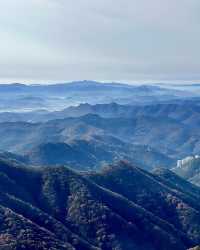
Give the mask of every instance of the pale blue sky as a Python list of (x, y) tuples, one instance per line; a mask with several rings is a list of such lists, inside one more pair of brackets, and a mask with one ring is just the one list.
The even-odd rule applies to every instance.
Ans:
[(200, 80), (200, 0), (194, 0), (115, 0), (72, 0), (8, 0), (0, 2), (0, 82), (18, 82), (22, 81), (31, 82), (66, 81), (84, 79), (124, 81), (196, 81)]

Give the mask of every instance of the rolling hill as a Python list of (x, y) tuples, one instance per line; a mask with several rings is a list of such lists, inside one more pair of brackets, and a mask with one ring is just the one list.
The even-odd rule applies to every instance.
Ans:
[[(138, 143), (131, 143), (135, 141), (131, 137), (132, 132), (134, 132), (134, 123), (131, 119), (115, 118), (102, 118), (96, 115), (91, 114), (82, 117), (74, 118), (68, 118), (61, 120), (55, 120), (44, 123), (28, 123), (24, 122), (0, 123), (0, 130), (1, 142), (0, 149), (3, 151), (8, 151), (28, 157), (31, 163), (36, 164), (48, 164), (52, 165), (57, 164), (63, 164), (67, 163), (74, 166), (83, 166), (92, 167), (99, 166), (104, 163), (109, 163), (116, 160), (125, 159), (135, 162), (147, 169), (152, 169), (153, 167), (160, 166), (166, 167), (172, 165), (174, 160), (159, 151), (149, 146), (141, 145)], [(55, 158), (51, 158), (53, 154)]]
[[(78, 173), (66, 167), (55, 167), (31, 168), (23, 167), (1, 159), (0, 164), (0, 218), (2, 222), (0, 228), (0, 248), (5, 249), (47, 249), (71, 249), (112, 250), (116, 249), (127, 250), (158, 250), (185, 250), (200, 243), (200, 196), (197, 196), (194, 203), (194, 197), (188, 193), (174, 188), (158, 175), (148, 173), (136, 167), (132, 167), (124, 162), (108, 167), (100, 172), (92, 172)], [(195, 192), (199, 192), (197, 186)]]
[[(147, 145), (152, 149), (165, 155), (166, 157), (171, 158), (175, 161), (192, 154), (199, 154), (199, 136), (200, 132), (199, 128), (200, 114), (199, 102), (191, 103), (186, 102), (177, 104), (158, 104), (142, 106), (125, 106), (112, 103), (107, 105), (98, 105), (92, 106), (88, 104), (81, 105), (76, 108), (69, 108), (68, 111), (48, 113), (40, 113), (40, 117), (42, 121), (36, 123), (20, 121), (20, 122), (0, 122), (1, 150), (10, 151), (21, 154), (32, 149), (41, 144), (52, 143), (67, 143), (73, 140), (90, 140), (94, 141), (96, 137), (102, 138), (103, 142), (110, 140), (107, 138), (113, 138), (113, 140), (119, 140), (123, 143), (143, 146)], [(67, 117), (72, 115), (73, 113), (75, 117)], [(106, 146), (110, 146), (111, 141)], [(64, 118), (62, 119), (54, 119), (56, 118)], [(85, 114), (82, 116), (78, 115)]]

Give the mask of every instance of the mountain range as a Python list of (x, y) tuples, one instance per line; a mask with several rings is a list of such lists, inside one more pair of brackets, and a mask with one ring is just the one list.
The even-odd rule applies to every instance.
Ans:
[[(199, 99), (194, 100), (182, 101), (174, 103), (169, 103), (141, 105), (121, 105), (116, 103), (91, 105), (89, 104), (82, 104), (76, 107), (70, 107), (62, 111), (56, 112), (39, 112), (39, 114), (32, 115), (32, 119), (30, 122), (31, 113), (25, 114), (30, 117), (24, 117), (24, 121), (17, 121), (16, 117), (12, 119), (12, 113), (10, 113), (6, 119), (5, 113), (0, 114), (0, 131), (1, 141), (0, 150), (28, 156), (30, 162), (39, 164), (68, 163), (72, 160), (72, 166), (80, 165), (79, 158), (75, 157), (77, 164), (72, 159), (68, 159), (69, 150), (82, 154), (85, 149), (88, 149), (84, 166), (95, 166), (114, 161), (112, 160), (128, 159), (132, 162), (142, 163), (151, 169), (159, 165), (165, 167), (174, 167), (177, 160), (193, 154), (200, 154), (199, 130), (200, 114)], [(47, 153), (51, 155), (50, 150), (56, 150), (59, 155), (58, 148), (65, 153), (56, 160), (48, 160)], [(144, 155), (143, 160), (139, 155)]]
[(112, 250), (116, 249), (127, 250), (158, 250), (184, 250), (199, 244), (200, 240), (200, 189), (185, 181), (168, 170), (162, 170), (165, 174), (157, 173), (151, 174), (137, 167), (131, 166), (124, 161), (107, 167), (98, 172), (85, 172), (79, 173), (67, 167), (53, 167), (31, 168), (12, 163), (8, 160), (2, 159), (0, 163), (0, 218), (1, 222), (0, 231), (0, 245), (1, 249), (86, 249), (101, 249)]
[(101, 83), (93, 81), (80, 81), (68, 83), (45, 85), (41, 84), (35, 85), (18, 84), (0, 85), (0, 246), (0, 250), (159, 250), (199, 250), (200, 242), (200, 143), (199, 139), (200, 109), (199, 85), (193, 86), (159, 84), (145, 85), (133, 85), (117, 83)]
[(195, 92), (186, 91), (167, 88), (154, 85), (133, 85), (117, 83), (101, 83), (93, 81), (83, 81), (47, 85), (41, 84), (29, 85), (17, 83), (13, 84), (0, 84), (0, 111), (3, 112), (5, 111), (14, 112), (34, 111), (42, 108), (49, 111), (60, 110), (72, 105), (74, 106), (83, 103), (97, 104), (115, 102), (122, 104), (139, 104), (156, 102), (192, 97), (196, 96)]
[[(30, 160), (39, 164), (52, 163), (52, 161), (47, 159), (48, 156), (54, 155), (55, 159), (53, 163), (61, 163), (63, 158), (65, 158), (73, 161), (72, 156), (73, 155), (78, 164), (84, 153), (86, 166), (90, 166), (89, 161), (91, 161), (93, 165), (102, 161), (109, 162), (114, 160), (127, 159), (139, 161), (145, 165), (148, 163), (149, 169), (158, 164), (166, 167), (175, 161), (159, 151), (149, 146), (145, 146), (144, 143), (140, 144), (131, 137), (134, 136), (134, 130), (137, 129), (137, 125), (135, 121), (131, 119), (119, 118), (103, 118), (97, 115), (90, 114), (88, 115), (76, 118), (68, 118), (60, 120), (54, 120), (43, 123), (11, 122), (0, 123), (0, 130), (1, 142), (0, 149), (3, 151), (9, 151), (17, 154), (28, 155)], [(61, 157), (56, 158), (57, 153), (62, 155), (62, 159)], [(141, 160), (141, 153), (145, 156)], [(43, 157), (44, 161), (37, 161)], [(75, 157), (76, 153), (78, 153), (78, 157)], [(75, 166), (77, 164), (73, 162)]]

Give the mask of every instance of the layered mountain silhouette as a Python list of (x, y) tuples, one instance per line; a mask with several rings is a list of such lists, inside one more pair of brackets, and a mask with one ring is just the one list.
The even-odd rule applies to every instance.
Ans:
[(200, 100), (198, 96), (194, 98), (180, 99), (171, 100), (167, 101), (155, 102), (148, 104), (144, 103), (133, 105), (129, 104), (120, 104), (116, 102), (112, 102), (107, 104), (103, 103), (91, 104), (82, 102), (78, 105), (70, 106), (64, 109), (57, 111), (52, 112), (45, 109), (45, 106), (40, 106), (40, 109), (29, 112), (0, 112), (0, 122), (14, 121), (18, 121), (45, 122), (51, 120), (59, 119), (63, 119), (69, 117), (76, 117), (83, 116), (89, 114), (95, 114), (100, 116), (104, 118), (116, 118), (122, 117), (131, 118), (141, 116), (146, 116), (161, 117), (165, 116), (173, 119), (180, 122), (182, 121), (186, 123), (193, 122), (197, 123), (199, 120), (198, 116), (200, 112)]
[(29, 85), (17, 83), (13, 84), (0, 84), (0, 111), (21, 111), (33, 111), (39, 109), (46, 109), (50, 111), (59, 110), (63, 109), (69, 106), (87, 102), (91, 104), (116, 102), (122, 104), (138, 104), (165, 101), (177, 99), (181, 99), (195, 96), (195, 93), (191, 93), (189, 89), (185, 91), (167, 88), (154, 85), (132, 85), (116, 83), (101, 83), (93, 81), (78, 81), (76, 82), (46, 85), (41, 84)]
[[(96, 249), (149, 250), (168, 250), (187, 249), (200, 243), (200, 201), (199, 188), (188, 183), (182, 191), (180, 181), (176, 189), (175, 179), (181, 179), (171, 172), (171, 177), (165, 178), (163, 174), (151, 174), (139, 168), (131, 166), (125, 162), (121, 162), (116, 165), (109, 166), (100, 172), (92, 172), (78, 173), (66, 167), (55, 167), (29, 168), (20, 166), (4, 159), (0, 161), (0, 218), (1, 222), (0, 231), (0, 249)], [(196, 194), (190, 195), (190, 188), (194, 188)]]
[[(199, 154), (199, 126), (200, 108), (198, 100), (189, 100), (176, 103), (171, 103), (148, 105), (139, 106), (123, 105), (119, 105), (115, 103), (94, 105), (84, 104), (77, 107), (72, 107), (60, 112), (53, 112), (47, 113), (42, 111), (32, 116), (33, 120), (37, 117), (40, 121), (34, 123), (25, 121), (0, 122), (0, 131), (1, 141), (0, 150), (24, 155), (29, 154), (35, 157), (31, 158), (41, 158), (40, 156), (36, 157), (36, 153), (40, 154), (39, 150), (43, 148), (45, 144), (67, 144), (69, 147), (72, 141), (84, 141), (92, 147), (106, 151), (104, 155), (105, 159), (96, 158), (97, 162), (103, 162), (110, 163), (109, 159), (114, 159), (119, 160), (119, 155), (123, 159), (130, 155), (129, 159), (134, 158), (137, 162), (139, 158), (135, 156), (134, 150), (137, 145), (141, 147), (140, 154), (149, 159), (147, 152), (152, 153), (152, 161), (148, 160), (150, 168), (159, 166), (168, 167), (174, 167), (177, 160), (192, 154)], [(63, 162), (59, 158), (56, 163)], [(123, 145), (119, 151), (118, 145)]]
[(183, 91), (176, 86), (172, 88), (166, 85), (155, 86), (151, 85), (135, 86), (117, 83), (100, 83), (92, 81), (81, 81), (66, 84), (40, 85), (29, 85), (22, 84), (0, 85), (0, 250), (146, 250), (179, 250), (198, 249), (200, 244), (200, 166), (200, 143), (199, 139), (200, 109), (200, 98), (194, 90), (194, 86)]
[[(179, 100), (193, 98), (197, 96), (195, 91), (191, 92), (189, 87), (188, 90), (177, 90), (172, 88), (155, 85), (135, 85), (115, 83), (101, 83), (93, 81), (78, 81), (76, 82), (46, 85), (39, 84), (31, 85), (22, 84), (18, 83), (14, 84), (7, 84), (5, 85), (1, 84), (0, 89), (0, 112), (15, 112), (34, 111), (42, 108), (49, 111), (59, 111), (72, 105), (76, 106), (81, 103), (99, 104), (115, 102), (121, 104), (139, 104), (157, 103), (165, 101), (173, 101), (177, 99)], [(15, 119), (24, 119), (23, 116), (14, 114)], [(32, 120), (31, 115), (30, 118)]]

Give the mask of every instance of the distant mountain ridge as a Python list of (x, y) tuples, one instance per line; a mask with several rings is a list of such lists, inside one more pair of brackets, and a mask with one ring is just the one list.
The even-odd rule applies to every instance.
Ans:
[(43, 84), (28, 84), (18, 83), (4, 84), (0, 84), (0, 90), (5, 91), (20, 91), (37, 90), (43, 91), (48, 90), (59, 90), (72, 89), (78, 91), (80, 90), (78, 89), (85, 90), (93, 90), (93, 88), (99, 88), (101, 89), (105, 87), (108, 88), (135, 89), (141, 90), (143, 91), (147, 91), (151, 92), (153, 90), (161, 90), (162, 88), (163, 87), (152, 85), (137, 85), (124, 83), (108, 82), (100, 82), (89, 80), (84, 80), (82, 81), (75, 81), (63, 83)]
[[(62, 83), (48, 85), (40, 84), (29, 85), (21, 84), (0, 84), (0, 112), (6, 111), (10, 112), (14, 111), (15, 112), (34, 111), (38, 109), (45, 109), (51, 111), (58, 111), (70, 106), (82, 103), (88, 103), (92, 104), (116, 102), (120, 104), (137, 104), (157, 102), (178, 99), (195, 97), (195, 94), (186, 91), (174, 90), (153, 85), (133, 85), (117, 83), (103, 83), (92, 81), (76, 81), (78, 82)], [(11, 98), (14, 102), (8, 102)]]

